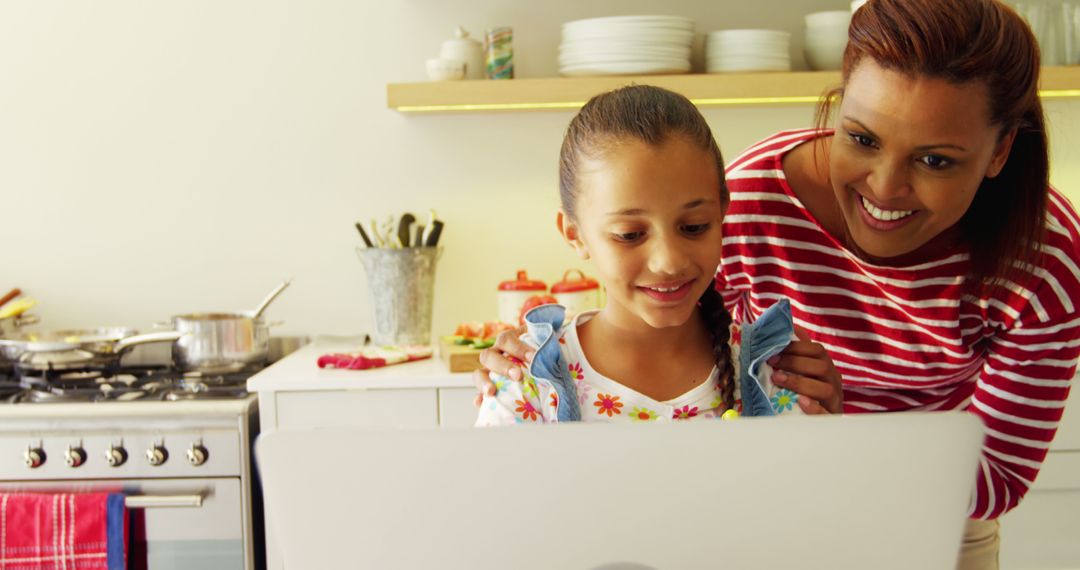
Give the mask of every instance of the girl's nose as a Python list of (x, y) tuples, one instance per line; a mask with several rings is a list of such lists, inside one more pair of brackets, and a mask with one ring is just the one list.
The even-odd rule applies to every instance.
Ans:
[(911, 192), (910, 177), (907, 161), (902, 162), (883, 161), (875, 166), (867, 178), (867, 184), (873, 198), (883, 203), (887, 203), (894, 199), (905, 196)]
[(685, 269), (689, 261), (689, 257), (685, 251), (681, 240), (677, 239), (672, 236), (659, 236), (651, 242), (653, 246), (649, 260), (649, 270), (653, 273), (659, 275), (678, 275)]

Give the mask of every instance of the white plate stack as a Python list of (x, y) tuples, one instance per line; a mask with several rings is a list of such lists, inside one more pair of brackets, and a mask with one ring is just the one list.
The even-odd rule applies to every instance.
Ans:
[(686, 73), (690, 71), (690, 54), (694, 33), (692, 20), (674, 16), (619, 16), (572, 21), (563, 24), (559, 59), (560, 73), (565, 76), (652, 74)]
[(775, 71), (791, 71), (790, 48), (790, 34), (784, 31), (741, 29), (715, 31), (708, 34), (706, 45), (706, 71), (710, 73), (731, 72)]

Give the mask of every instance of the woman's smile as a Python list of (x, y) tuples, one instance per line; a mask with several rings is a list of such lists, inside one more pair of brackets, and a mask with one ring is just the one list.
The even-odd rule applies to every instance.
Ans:
[(911, 210), (888, 208), (876, 204), (868, 198), (853, 190), (851, 194), (857, 204), (863, 222), (872, 229), (882, 231), (894, 230), (906, 225), (917, 217), (919, 210)]

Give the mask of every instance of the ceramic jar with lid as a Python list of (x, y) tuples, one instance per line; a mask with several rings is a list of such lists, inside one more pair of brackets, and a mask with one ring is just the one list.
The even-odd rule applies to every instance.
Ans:
[(548, 289), (544, 282), (530, 279), (525, 270), (518, 270), (516, 279), (501, 282), (498, 288), (498, 317), (500, 321), (517, 325), (519, 321), (520, 311), (527, 299), (536, 295), (544, 295)]
[(454, 38), (443, 42), (440, 54), (441, 59), (451, 61), (458, 61), (464, 64), (464, 79), (484, 79), (486, 75), (483, 45), (480, 41), (469, 37), (469, 32), (459, 25)]
[(569, 314), (576, 314), (586, 311), (601, 308), (600, 284), (595, 280), (584, 275), (580, 270), (572, 269), (565, 272), (562, 280), (552, 285), (551, 290), (552, 295), (557, 299), (558, 303), (566, 307)]

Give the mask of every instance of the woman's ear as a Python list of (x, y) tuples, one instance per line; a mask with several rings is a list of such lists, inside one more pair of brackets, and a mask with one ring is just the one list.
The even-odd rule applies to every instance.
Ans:
[(557, 215), (557, 226), (560, 233), (564, 239), (578, 254), (583, 259), (589, 259), (589, 255), (588, 250), (580, 235), (580, 231), (577, 225), (564, 211), (560, 210)]
[(1003, 135), (998, 142), (995, 148), (985, 176), (987, 178), (994, 178), (1000, 173), (1006, 163), (1017, 133), (1017, 129), (1015, 127)]

